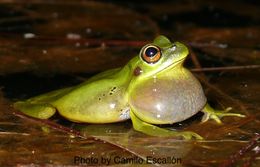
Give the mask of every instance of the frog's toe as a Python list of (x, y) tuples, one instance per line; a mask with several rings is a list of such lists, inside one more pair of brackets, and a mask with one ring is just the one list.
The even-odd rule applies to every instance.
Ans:
[(206, 122), (210, 119), (214, 120), (219, 124), (223, 123), (222, 122), (220, 119), (220, 117), (215, 114), (211, 113), (204, 113), (204, 117), (203, 115), (201, 122), (203, 123)]
[(196, 133), (188, 131), (184, 132), (179, 132), (182, 137), (187, 140), (195, 139), (198, 140), (203, 140), (203, 137), (199, 135)]
[(229, 116), (242, 117), (242, 118), (246, 116), (245, 115), (236, 113), (223, 113), (219, 115), (223, 117), (224, 116)]
[(230, 110), (232, 110), (232, 107), (230, 107), (226, 108), (224, 111), (218, 110), (217, 110), (213, 113), (210, 114), (215, 115), (217, 115), (215, 116), (221, 118), (227, 116), (241, 117), (245, 117), (245, 115), (237, 113), (232, 113), (234, 112), (229, 113)]
[(225, 110), (225, 112), (228, 112), (232, 110), (234, 108), (230, 107), (227, 107)]

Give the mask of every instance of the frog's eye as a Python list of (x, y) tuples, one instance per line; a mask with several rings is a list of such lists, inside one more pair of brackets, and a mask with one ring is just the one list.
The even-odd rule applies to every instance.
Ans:
[(150, 64), (156, 63), (156, 62), (160, 60), (161, 56), (161, 52), (160, 48), (154, 45), (150, 45), (146, 46), (143, 50), (141, 54), (142, 59), (146, 62)]

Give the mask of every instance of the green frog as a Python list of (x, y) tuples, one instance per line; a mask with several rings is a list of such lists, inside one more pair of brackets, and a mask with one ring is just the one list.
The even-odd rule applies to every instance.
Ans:
[(134, 130), (150, 135), (166, 137), (167, 136), (182, 137), (185, 139), (202, 139), (202, 137), (196, 133), (189, 131), (176, 131), (158, 127), (159, 124), (173, 124), (188, 119), (200, 111), (204, 112), (204, 122), (210, 119), (214, 119), (217, 123), (221, 123), (220, 118), (224, 116), (231, 116), (244, 117), (244, 115), (235, 113), (229, 113), (222, 111), (213, 109), (208, 103), (200, 83), (189, 70), (183, 67), (183, 63), (189, 52), (187, 47), (183, 44), (179, 42), (171, 42), (167, 37), (160, 35), (153, 42), (144, 46), (140, 51), (139, 55), (133, 58), (123, 67), (110, 70), (97, 74), (79, 85), (58, 90), (31, 98), (27, 100), (16, 102), (13, 106), (29, 116), (41, 119), (48, 119), (57, 112), (62, 116), (71, 121), (81, 123), (89, 123), (98, 124), (120, 122), (131, 118)]

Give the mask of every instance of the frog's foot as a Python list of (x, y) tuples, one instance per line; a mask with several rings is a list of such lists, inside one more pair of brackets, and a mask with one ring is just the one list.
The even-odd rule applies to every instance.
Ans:
[(204, 138), (199, 135), (195, 133), (190, 131), (178, 132), (162, 128), (160, 128), (154, 125), (144, 122), (141, 120), (131, 111), (130, 114), (134, 129), (137, 131), (144, 133), (148, 135), (162, 137), (172, 137), (170, 136), (178, 137), (182, 137), (187, 140), (189, 140), (193, 138), (196, 139), (201, 140)]
[(203, 140), (203, 137), (194, 132), (190, 131), (178, 132), (171, 131), (171, 130), (164, 129), (162, 130), (167, 130), (168, 132), (168, 134), (166, 135), (171, 136), (176, 136), (176, 137), (180, 136), (184, 138), (186, 140), (196, 139), (197, 140)]
[(235, 113), (229, 113), (227, 112), (233, 109), (230, 107), (226, 108), (224, 111), (220, 110), (216, 110), (212, 108), (209, 104), (205, 104), (207, 105), (202, 109), (202, 112), (204, 112), (204, 115), (202, 119), (202, 122), (205, 122), (209, 120), (209, 119), (213, 119), (214, 120), (219, 124), (223, 123), (222, 122), (220, 119), (223, 117), (227, 116), (244, 117), (246, 116), (241, 114)]
[(23, 113), (29, 116), (41, 119), (47, 119), (54, 115), (57, 109), (50, 104), (46, 103), (41, 104), (37, 103), (32, 103), (25, 101), (20, 101), (22, 102), (17, 102), (14, 104), (14, 108), (19, 110)]

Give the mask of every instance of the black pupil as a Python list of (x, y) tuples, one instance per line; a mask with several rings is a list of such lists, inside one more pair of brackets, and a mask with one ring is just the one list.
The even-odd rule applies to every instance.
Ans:
[(150, 47), (146, 49), (145, 54), (147, 57), (151, 57), (155, 56), (158, 52), (158, 50), (157, 49), (153, 47)]

